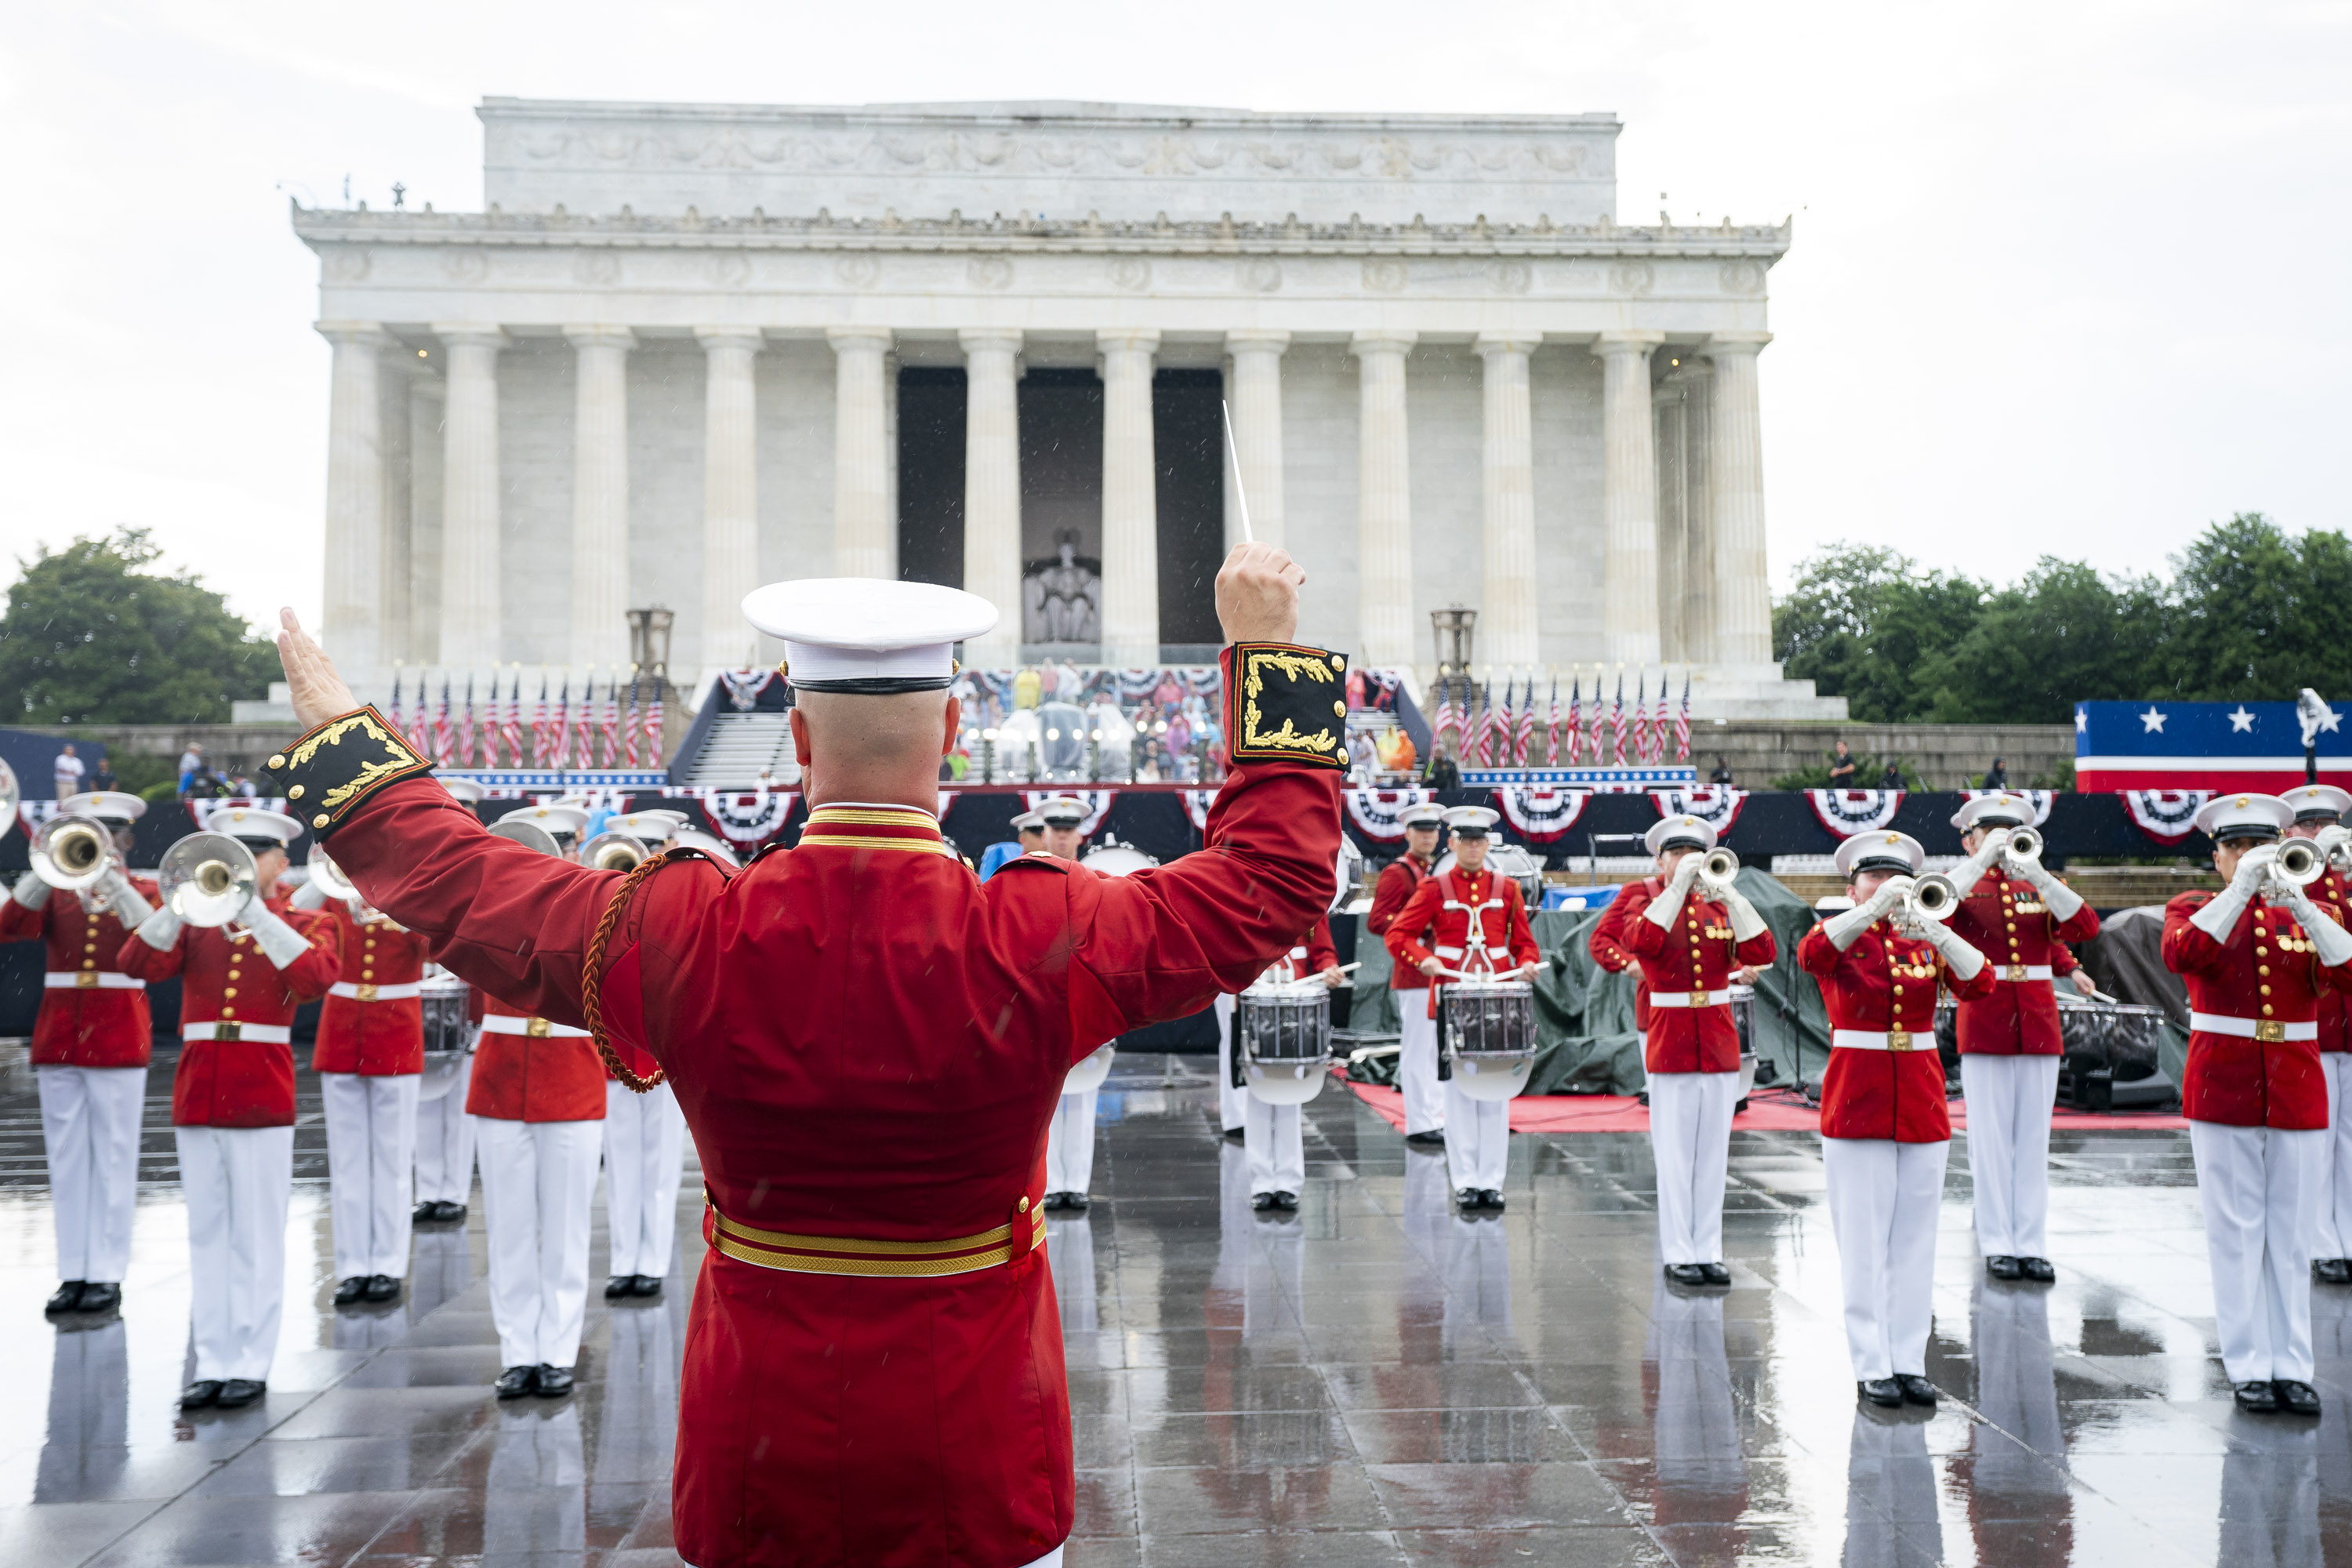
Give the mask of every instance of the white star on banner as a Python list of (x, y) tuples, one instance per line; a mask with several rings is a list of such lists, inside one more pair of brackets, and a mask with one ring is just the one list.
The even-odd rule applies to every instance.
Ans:
[(2139, 716), (2144, 726), (2144, 732), (2162, 732), (2167, 717), (2152, 705), (2147, 712)]
[(2078, 733), (2085, 733), (2087, 727), (2087, 710), (2078, 708), (2074, 715), (2074, 726)]
[(2233, 732), (2251, 732), (2256, 717), (2241, 704), (2234, 712), (2228, 715), (2231, 724)]

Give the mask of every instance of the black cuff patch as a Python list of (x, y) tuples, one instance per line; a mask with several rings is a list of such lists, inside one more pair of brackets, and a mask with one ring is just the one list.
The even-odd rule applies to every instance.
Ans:
[(268, 759), (267, 765), (283, 787), (290, 811), (321, 840), (328, 838), (370, 795), (389, 783), (430, 773), (433, 763), (418, 754), (379, 711), (371, 706), (335, 718), (304, 734), (294, 745)]
[(1345, 770), (1349, 761), (1346, 744), (1345, 657), (1325, 650), (1286, 644), (1234, 644), (1226, 674), (1226, 730), (1230, 758), (1235, 763), (1281, 760)]

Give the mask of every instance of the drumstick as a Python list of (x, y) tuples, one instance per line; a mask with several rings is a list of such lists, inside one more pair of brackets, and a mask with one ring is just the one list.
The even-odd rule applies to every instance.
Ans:
[(1343, 974), (1351, 973), (1361, 967), (1361, 961), (1356, 961), (1341, 966), (1338, 966), (1337, 972)]
[(1221, 398), (1221, 409), (1226, 443), (1233, 472), (1234, 491), (1241, 516), (1240, 520), (1245, 542), (1254, 542), (1254, 539), (1228, 405)]

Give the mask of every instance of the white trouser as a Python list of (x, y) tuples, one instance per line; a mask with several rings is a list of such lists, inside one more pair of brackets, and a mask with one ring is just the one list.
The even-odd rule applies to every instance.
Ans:
[(1976, 1236), (1983, 1257), (2047, 1258), (2048, 1157), (2052, 1114), (2061, 1058), (2056, 1056), (1968, 1054), (1960, 1056)]
[(2327, 1130), (2289, 1131), (2190, 1121), (2189, 1131), (2206, 1228), (2220, 1350), (2227, 1375), (2233, 1384), (2287, 1379), (2310, 1382), (2315, 1371), (2311, 1325), (2310, 1243)]
[(1270, 1105), (1244, 1092), (1244, 1142), (1252, 1196), (1273, 1192), (1300, 1193), (1304, 1184), (1303, 1124), (1299, 1105)]
[(1096, 1332), (1100, 1327), (1092, 1224), (1088, 1216), (1065, 1214), (1049, 1216), (1046, 1226), (1047, 1263), (1053, 1277), (1065, 1332)]
[(1822, 1144), (1831, 1219), (1840, 1255), (1846, 1331), (1854, 1375), (1858, 1381), (1881, 1380), (1895, 1374), (1924, 1375), (1926, 1346), (1932, 1322), (1932, 1289), (1939, 1204), (1950, 1143), (1823, 1138)]
[(1722, 1218), (1727, 1164), (1727, 1140), (1738, 1092), (1739, 1074), (1735, 1072), (1652, 1073), (1648, 1077), (1650, 1132), (1655, 1170), (1661, 1261), (1668, 1266), (1722, 1261)]
[(1400, 1012), (1400, 1051), (1398, 1060), (1398, 1082), (1404, 1101), (1406, 1135), (1444, 1130), (1447, 1100), (1437, 1077), (1438, 1057), (1437, 1021), (1427, 1014), (1427, 990), (1394, 992)]
[(189, 1233), (192, 1334), (195, 1380), (266, 1380), (278, 1342), (285, 1279), (285, 1240), (290, 1190), (293, 1129), (289, 1126), (245, 1129), (174, 1127)]
[(2352, 1105), (2347, 1105), (2346, 1086), (2352, 1081), (2352, 1053), (2325, 1051), (2321, 1056), (2327, 1093), (2329, 1130), (2322, 1160), (2323, 1172), (2316, 1208), (2313, 1257), (2324, 1258), (2352, 1258)]
[(678, 1191), (682, 1181), (685, 1121), (671, 1089), (666, 1082), (641, 1095), (617, 1081), (607, 1081), (604, 1142), (611, 1274), (666, 1278), (672, 1270)]
[(443, 1094), (420, 1101), (415, 1154), (416, 1200), (466, 1204), (469, 1200), (474, 1173), (477, 1120), (464, 1110), (474, 1057), (466, 1054), (449, 1073), (450, 1081)]
[(1045, 1191), (1070, 1193), (1083, 1196), (1088, 1194), (1095, 1152), (1095, 1131), (1099, 1089), (1060, 1095), (1048, 1128)]
[(59, 1279), (118, 1284), (123, 1279), (131, 1242), (147, 1070), (143, 1068), (102, 1068), (44, 1064), (35, 1069), (51, 1192)]
[(1244, 1105), (1247, 1090), (1233, 1085), (1233, 1034), (1236, 1000), (1232, 994), (1221, 994), (1214, 998), (1213, 1008), (1218, 1034), (1218, 1104), (1221, 1130), (1228, 1132), (1244, 1128), (1245, 1120)]
[(338, 1279), (380, 1275), (401, 1279), (407, 1275), (412, 1226), (412, 1169), (415, 1157), (418, 1075), (364, 1076), (344, 1072), (320, 1075), (328, 1149), (335, 1271)]
[(1475, 1100), (1462, 1092), (1453, 1079), (1445, 1080), (1447, 1158), (1454, 1189), (1500, 1190), (1504, 1184), (1508, 1153), (1508, 1100)]
[(602, 1129), (593, 1121), (531, 1122), (479, 1117), (478, 1145), (486, 1213), (490, 1300), (503, 1365), (574, 1366), (584, 1321), (593, 1205)]

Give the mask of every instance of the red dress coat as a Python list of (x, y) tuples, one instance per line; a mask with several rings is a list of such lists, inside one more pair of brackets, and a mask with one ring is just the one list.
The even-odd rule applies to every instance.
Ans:
[[(607, 1114), (604, 1083), (610, 1076), (586, 1032), (484, 995), (481, 1010), (484, 1027), (478, 1040), (465, 1108), (469, 1114), (500, 1120), (538, 1122), (604, 1120)], [(494, 1018), (524, 1020), (522, 1033), (509, 1033), (488, 1021)]]
[[(1648, 882), (1622, 891), (1610, 908), (1625, 906), (1624, 936), (1639, 964), (1644, 990), (1652, 995), (1676, 994), (1697, 1000), (1697, 994), (1716, 994), (1729, 988), (1732, 972), (1744, 965), (1767, 966), (1777, 957), (1777, 944), (1769, 928), (1741, 943), (1733, 938), (1727, 906), (1691, 892), (1674, 930), (1663, 929), (1645, 915), (1656, 897)], [(1645, 1035), (1645, 1068), (1652, 1073), (1738, 1072), (1739, 1038), (1728, 1000), (1717, 1003), (1670, 1007), (1651, 1004)]]
[[(310, 942), (309, 949), (280, 971), (247, 933), (229, 934), (227, 928), (184, 928), (171, 948), (158, 951), (133, 933), (121, 948), (121, 968), (152, 983), (178, 975), (182, 981), (180, 1020), (183, 1043), (173, 1081), (173, 1125), (231, 1128), (291, 1126), (295, 1120), (295, 1076), (289, 1032), (298, 1005), (323, 995), (341, 970), (337, 926), (323, 911), (292, 910), (282, 898), (272, 898), (268, 906)], [(187, 1038), (192, 1025), (251, 1026), (272, 1038)]]
[[(1957, 1018), (1958, 1047), (1963, 1054), (2010, 1055), (2059, 1055), (2063, 1046), (2053, 981), (2072, 974), (2079, 966), (2067, 944), (2091, 940), (2100, 928), (2096, 913), (2085, 903), (2063, 923), (2054, 918), (2032, 883), (1997, 869), (1987, 873), (1965, 894), (1948, 924), (1984, 955), (1995, 980), (1990, 994), (1959, 1004)], [(2046, 967), (2051, 977), (2026, 977), (2023, 970)]]
[[(1397, 858), (1383, 868), (1376, 883), (1372, 904), (1365, 918), (1364, 930), (1370, 935), (1382, 938), (1414, 891), (1429, 878), (1429, 866), (1408, 853)], [(1391, 989), (1396, 991), (1427, 989), (1429, 978), (1410, 966), (1391, 965)]]
[(2227, 942), (2217, 942), (2189, 920), (2214, 895), (2201, 891), (2182, 894), (2168, 902), (2162, 947), (2164, 963), (2186, 980), (2192, 1016), (2188, 1059), (2182, 1087), (2183, 1115), (2193, 1121), (2288, 1130), (2321, 1130), (2328, 1125), (2326, 1089), (2317, 1038), (2265, 1040), (2197, 1026), (2199, 1015), (2279, 1026), (2317, 1024), (2320, 996), (2330, 989), (2352, 988), (2352, 969), (2323, 968), (2293, 915), (2257, 898), (2242, 914)]
[[(2322, 1054), (2352, 1052), (2352, 1013), (2347, 1013), (2345, 993), (2331, 984), (2320, 994), (2318, 1018), (2318, 1047)], [(2307, 890), (2315, 902), (2328, 908), (2338, 922), (2352, 930), (2352, 891), (2340, 875), (2332, 869)]]
[[(1462, 972), (1471, 942), (1473, 912), (1478, 920), (1478, 942), (1485, 946), (1493, 969), (1498, 973), (1540, 959), (1540, 951), (1534, 941), (1518, 883), (1483, 868), (1477, 874), (1466, 874), (1458, 866), (1428, 879), (1409, 898), (1383, 938), (1398, 967), (1413, 967), (1433, 956), (1447, 969)], [(1430, 985), (1429, 1016), (1435, 1016), (1442, 979)]]
[(1592, 930), (1588, 940), (1588, 950), (1601, 970), (1613, 973), (1633, 971), (1636, 976), (1635, 1017), (1636, 1029), (1646, 1037), (1651, 1022), (1649, 984), (1641, 972), (1638, 958), (1628, 944), (1629, 900), (1638, 894), (1644, 904), (1663, 892), (1664, 880), (1655, 876), (1621, 889)]
[(1284, 960), (1287, 963), (1292, 980), (1311, 979), (1338, 965), (1339, 962), (1328, 913), (1318, 918), (1304, 942), (1291, 948)]
[(341, 974), (322, 1005), (313, 1057), (313, 1071), (376, 1076), (420, 1074), (424, 1067), (421, 1001), (414, 994), (392, 998), (376, 994), (383, 987), (414, 987), (422, 980), (428, 949), (425, 938), (378, 915), (362, 923), (341, 900), (332, 900), (318, 913), (335, 923), (342, 957)]
[[(829, 1237), (921, 1244), (1004, 1232), (1006, 1264), (905, 1279), (779, 1270), (714, 1245), (694, 1295), (682, 1379), (674, 1503), (677, 1550), (702, 1568), (1021, 1564), (1060, 1545), (1074, 1524), (1074, 1470), (1060, 1321), (1037, 1220), (1047, 1126), (1070, 1067), (1126, 1029), (1195, 1012), (1219, 993), (1239, 992), (1286, 952), (1328, 904), (1340, 832), (1337, 771), (1277, 759), (1236, 767), (1210, 811), (1205, 850), (1119, 879), (1039, 855), (1010, 862), (984, 885), (944, 844), (932, 816), (908, 807), (820, 807), (794, 849), (768, 854), (730, 879), (706, 862), (667, 866), (641, 884), (613, 935), (599, 995), (615, 1043), (644, 1046), (667, 1071), (700, 1155), (716, 1216), (805, 1243)], [(559, 861), (495, 837), (428, 778), (379, 787), (333, 833), (332, 854), (373, 905), (432, 938), (437, 961), (478, 984), (562, 1024), (583, 1024), (582, 960), (621, 876)]]
[(1989, 963), (1966, 983), (1957, 980), (1937, 950), (1923, 939), (1904, 934), (1885, 919), (1865, 930), (1842, 953), (1817, 923), (1799, 943), (1798, 963), (1821, 984), (1832, 1029), (1909, 1035), (1908, 1048), (1898, 1050), (1848, 1047), (1833, 1048), (1822, 1085), (1822, 1136), (1834, 1138), (1922, 1142), (1946, 1142), (1951, 1137), (1944, 1071), (1933, 1031), (1938, 985), (1948, 985), (1962, 1004), (1988, 994), (1994, 984)]
[[(128, 931), (112, 912), (93, 912), (76, 893), (53, 889), (42, 909), (30, 910), (0, 893), (0, 943), (41, 939), (45, 944), (45, 990), (31, 1045), (31, 1063), (104, 1068), (140, 1068), (150, 1063), (152, 1027), (143, 981), (126, 973), (119, 961)], [(161, 898), (153, 881), (132, 877), (132, 885), (151, 905)]]

